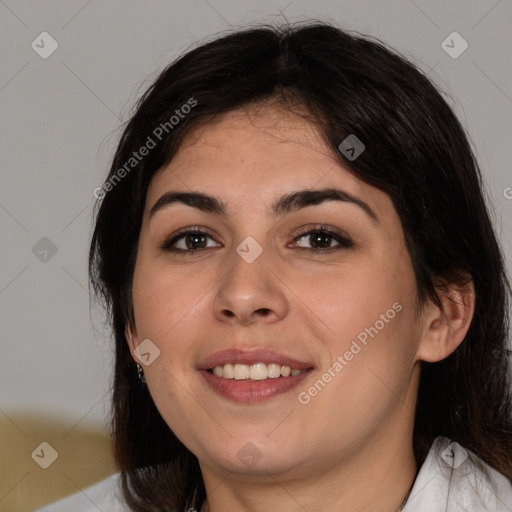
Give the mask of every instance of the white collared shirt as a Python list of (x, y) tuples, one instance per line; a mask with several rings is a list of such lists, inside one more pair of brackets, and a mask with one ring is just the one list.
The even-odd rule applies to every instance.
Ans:
[[(426, 459), (421, 467), (402, 512), (512, 512), (512, 485), (506, 477), (489, 466), (458, 444), (444, 437), (436, 437)], [(483, 472), (476, 466), (468, 455), (478, 460), (488, 469), (491, 478), (487, 479)]]
[[(512, 512), (512, 485), (506, 477), (481, 461), (484, 466), (488, 468), (490, 479), (472, 462), (471, 456), (477, 459), (475, 455), (444, 437), (437, 437), (419, 471), (402, 512)], [(78, 493), (40, 509), (35, 512), (108, 512), (127, 512), (127, 507), (123, 502), (118, 484), (119, 472)]]

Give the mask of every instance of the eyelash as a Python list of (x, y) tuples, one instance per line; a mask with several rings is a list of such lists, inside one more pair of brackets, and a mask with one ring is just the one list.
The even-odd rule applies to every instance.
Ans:
[[(329, 235), (341, 245), (338, 246), (318, 249), (305, 247), (296, 247), (298, 250), (324, 254), (332, 252), (336, 250), (351, 248), (354, 244), (349, 238), (322, 225), (313, 228), (305, 227), (294, 237), (294, 242), (308, 235), (319, 234)], [(171, 252), (177, 254), (190, 255), (207, 250), (209, 248), (195, 249), (179, 249), (171, 247), (180, 239), (188, 235), (202, 235), (213, 238), (208, 232), (197, 226), (192, 228), (187, 228), (177, 233), (170, 238), (164, 241), (160, 249), (166, 252)]]

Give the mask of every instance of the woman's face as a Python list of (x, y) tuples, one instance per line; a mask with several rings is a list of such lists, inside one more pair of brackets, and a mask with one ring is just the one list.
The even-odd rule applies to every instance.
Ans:
[[(144, 370), (149, 390), (159, 412), (176, 435), (199, 459), (202, 467), (237, 474), (295, 476), (317, 474), (357, 454), (382, 452), (392, 439), (402, 439), (411, 430), (419, 367), (415, 360), (424, 328), (415, 318), (415, 279), (400, 220), (388, 195), (352, 176), (323, 142), (316, 128), (304, 119), (274, 106), (239, 109), (189, 135), (171, 163), (155, 175), (148, 190), (133, 283), (135, 322), (131, 351), (142, 343)], [(211, 200), (182, 201), (159, 200), (168, 193), (201, 193), (215, 199), (225, 208), (223, 213), (212, 207)], [(337, 200), (334, 194), (314, 197), (308, 191), (339, 189)], [(173, 237), (184, 229), (208, 232)], [(371, 153), (371, 141), (363, 141)]]

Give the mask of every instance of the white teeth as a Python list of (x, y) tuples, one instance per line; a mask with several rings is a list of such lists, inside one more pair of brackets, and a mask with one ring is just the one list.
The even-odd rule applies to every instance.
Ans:
[(217, 367), (215, 368), (220, 368), (223, 370), (223, 374), (219, 376), (226, 378), (227, 379), (233, 379), (234, 377), (234, 366), (231, 364), (227, 364), (222, 367)]
[(290, 376), (291, 372), (291, 368), (287, 366), (282, 366), (280, 372), (283, 377), (287, 377)]
[(250, 378), (253, 380), (263, 380), (267, 378), (268, 376), (267, 368), (265, 364), (261, 363), (256, 363), (258, 364), (251, 365), (249, 371)]
[(281, 369), (280, 365), (271, 363), (272, 364), (267, 365), (268, 377), (271, 378), (277, 378), (281, 376)]
[(288, 366), (284, 366), (274, 363), (267, 364), (263, 363), (257, 363), (252, 365), (238, 364), (226, 364), (222, 366), (217, 366), (213, 368), (213, 375), (227, 379), (244, 380), (264, 380), (268, 378), (272, 379), (282, 377), (296, 376), (302, 373), (304, 370), (292, 369)]
[(239, 364), (235, 364), (234, 367), (234, 379), (237, 380), (244, 380), (249, 378), (250, 376), (250, 370), (248, 365)]

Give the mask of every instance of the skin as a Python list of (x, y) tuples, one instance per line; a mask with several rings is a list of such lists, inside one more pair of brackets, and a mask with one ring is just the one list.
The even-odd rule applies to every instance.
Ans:
[[(125, 329), (132, 356), (138, 362), (134, 349), (145, 339), (151, 339), (161, 353), (144, 371), (151, 396), (165, 421), (183, 443), (198, 457), (208, 495), (201, 511), (358, 511), (395, 512), (408, 494), (418, 469), (413, 455), (412, 432), (421, 361), (439, 361), (453, 352), (465, 336), (475, 307), (472, 284), (462, 291), (451, 285), (442, 296), (444, 311), (430, 303), (419, 313), (416, 309), (416, 284), (399, 217), (389, 196), (350, 174), (326, 145), (313, 123), (272, 103), (232, 111), (189, 135), (170, 164), (156, 173), (149, 186), (133, 281), (135, 326)], [(241, 405), (213, 392), (196, 369), (200, 360), (214, 351), (229, 348), (270, 347), (316, 367), (297, 388), (263, 402)], [(278, 217), (271, 215), (270, 204), (281, 195), (301, 189), (317, 189), (326, 187), (339, 187), (367, 203), (378, 217), (376, 222), (361, 207), (347, 202), (329, 201)], [(397, 302), (403, 307), (306, 405), (299, 402), (298, 393), (308, 390), (365, 329), (371, 326)], [(149, 211), (163, 193), (170, 191), (201, 191), (221, 198), (229, 208), (226, 219), (179, 203), (162, 208), (149, 220)], [(159, 249), (162, 243), (181, 228), (198, 226), (209, 231), (208, 248), (193, 254), (176, 254)], [(340, 248), (327, 253), (301, 251), (298, 247), (316, 247), (309, 234), (297, 239), (299, 227), (316, 228), (320, 224), (347, 233), (354, 245), (347, 249), (329, 237), (323, 246)], [(262, 246), (263, 253), (250, 265), (234, 250), (249, 235)], [(236, 454), (250, 441), (262, 457), (249, 468)], [(184, 238), (176, 246), (186, 248)]]

